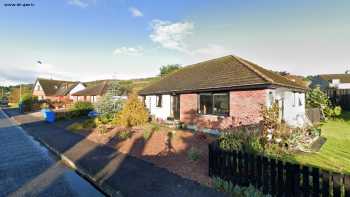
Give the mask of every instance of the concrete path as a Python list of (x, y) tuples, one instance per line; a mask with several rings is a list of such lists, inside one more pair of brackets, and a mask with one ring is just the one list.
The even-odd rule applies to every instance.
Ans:
[(104, 196), (99, 192), (86, 181), (80, 177), (74, 172), (68, 169), (62, 164), (54, 160), (54, 159), (46, 149), (42, 147), (29, 136), (20, 128), (13, 124), (0, 109), (0, 196), (62, 196), (66, 197), (73, 196)]
[[(114, 191), (119, 191), (123, 196), (138, 197), (136, 196), (149, 197), (197, 197), (212, 197), (223, 196), (223, 194), (205, 186), (201, 185), (196, 182), (181, 177), (166, 170), (144, 161), (121, 153), (112, 148), (97, 144), (84, 138), (83, 136), (67, 131), (52, 124), (46, 123), (42, 121), (29, 121), (31, 117), (26, 117), (27, 122), (21, 125), (28, 133), (54, 150), (68, 158), (84, 175), (88, 176), (92, 179), (105, 191), (112, 196)], [(15, 112), (7, 111), (7, 113), (16, 116)]]

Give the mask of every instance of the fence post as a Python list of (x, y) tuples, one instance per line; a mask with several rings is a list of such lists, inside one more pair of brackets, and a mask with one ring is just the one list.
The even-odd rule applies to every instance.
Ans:
[(276, 193), (276, 187), (278, 183), (277, 181), (276, 183), (276, 173), (277, 175), (276, 170), (277, 170), (276, 161), (274, 158), (271, 158), (270, 161), (270, 173), (271, 171), (270, 186), (271, 186), (269, 191), (271, 195), (276, 195), (277, 191)]
[(277, 168), (278, 166), (277, 171), (277, 181), (279, 184), (279, 186), (277, 188), (278, 192), (277, 190), (278, 196), (282, 196), (284, 192), (285, 185), (284, 176), (284, 168), (283, 161), (279, 160), (278, 159)]
[(330, 196), (329, 189), (330, 182), (329, 177), (330, 179), (329, 172), (327, 171), (322, 171), (322, 195), (323, 197), (327, 197)]
[(334, 173), (332, 174), (333, 186), (333, 197), (340, 197), (341, 195), (341, 181), (342, 175), (338, 173)]
[(262, 177), (262, 158), (259, 154), (256, 158), (257, 160), (256, 159), (257, 173), (257, 188), (260, 188), (262, 185), (262, 181), (261, 183)]
[(209, 153), (208, 158), (209, 162), (208, 171), (209, 176), (212, 177), (212, 168), (213, 170), (212, 161), (212, 157), (213, 159), (212, 154), (212, 150), (213, 152), (212, 147), (212, 143), (211, 143), (209, 144), (208, 145), (208, 151)]
[(237, 176), (238, 178), (237, 167), (237, 152), (235, 151), (234, 150), (231, 154), (232, 158), (232, 176), (233, 184), (238, 184), (238, 180), (237, 182), (238, 179)]
[(345, 193), (345, 197), (350, 197), (350, 175), (344, 175), (344, 181)]
[(308, 166), (304, 166), (302, 167), (303, 183), (303, 190), (304, 196), (309, 196), (310, 192), (309, 176), (310, 172), (309, 174), (309, 168)]
[(319, 182), (319, 170), (318, 168), (314, 168), (313, 166), (312, 170), (313, 184), (313, 196), (318, 197), (319, 195), (319, 187), (320, 189)]
[(269, 173), (269, 162), (267, 157), (263, 157), (263, 174), (262, 178), (263, 182), (263, 193), (266, 194), (268, 193), (269, 189), (269, 182), (270, 178)]
[(301, 193), (300, 186), (300, 179), (301, 181), (300, 174), (301, 174), (300, 171), (300, 165), (298, 164), (293, 164), (293, 185), (294, 195), (296, 196), (300, 196), (300, 191)]
[(293, 173), (293, 165), (291, 163), (287, 162), (286, 162), (285, 166), (286, 172), (286, 195), (288, 196), (292, 196), (290, 197), (294, 196), (293, 185), (294, 174)]

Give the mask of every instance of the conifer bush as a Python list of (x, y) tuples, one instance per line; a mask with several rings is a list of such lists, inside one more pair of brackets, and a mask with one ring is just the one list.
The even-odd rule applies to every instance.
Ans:
[(130, 95), (130, 96), (127, 101), (124, 105), (122, 110), (117, 114), (115, 122), (116, 123), (121, 126), (127, 127), (127, 128), (135, 126), (139, 126), (145, 124), (148, 120), (148, 113), (143, 103), (138, 99), (137, 95)]

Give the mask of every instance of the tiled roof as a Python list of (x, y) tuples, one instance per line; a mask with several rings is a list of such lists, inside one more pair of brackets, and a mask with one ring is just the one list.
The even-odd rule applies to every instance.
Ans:
[(350, 83), (350, 74), (322, 74), (324, 75), (319, 75), (320, 78), (327, 81), (330, 81), (334, 79), (339, 79), (341, 83)]
[(108, 88), (108, 82), (106, 81), (104, 81), (94, 86), (86, 88), (86, 89), (79, 91), (73, 94), (73, 96), (101, 96), (105, 94)]
[(40, 84), (46, 96), (63, 96), (69, 93), (69, 91), (75, 87), (79, 82), (66, 81), (60, 80), (46, 79), (42, 78), (38, 78), (37, 80)]
[(159, 94), (163, 93), (192, 91), (207, 90), (225, 88), (234, 88), (247, 86), (266, 85), (273, 85), (291, 88), (303, 91), (307, 89), (306, 87), (292, 81), (272, 71), (263, 68), (251, 62), (236, 56), (230, 55), (219, 58), (191, 65), (183, 68), (169, 75), (145, 88), (139, 92), (140, 95)]

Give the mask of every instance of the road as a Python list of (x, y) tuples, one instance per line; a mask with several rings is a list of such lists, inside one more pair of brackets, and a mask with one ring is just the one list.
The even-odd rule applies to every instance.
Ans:
[(66, 197), (73, 196), (82, 196), (86, 197), (91, 196), (104, 196), (89, 183), (74, 172), (66, 167), (59, 161), (45, 148), (35, 141), (20, 128), (13, 123), (4, 113), (0, 108), (0, 196), (62, 196)]

